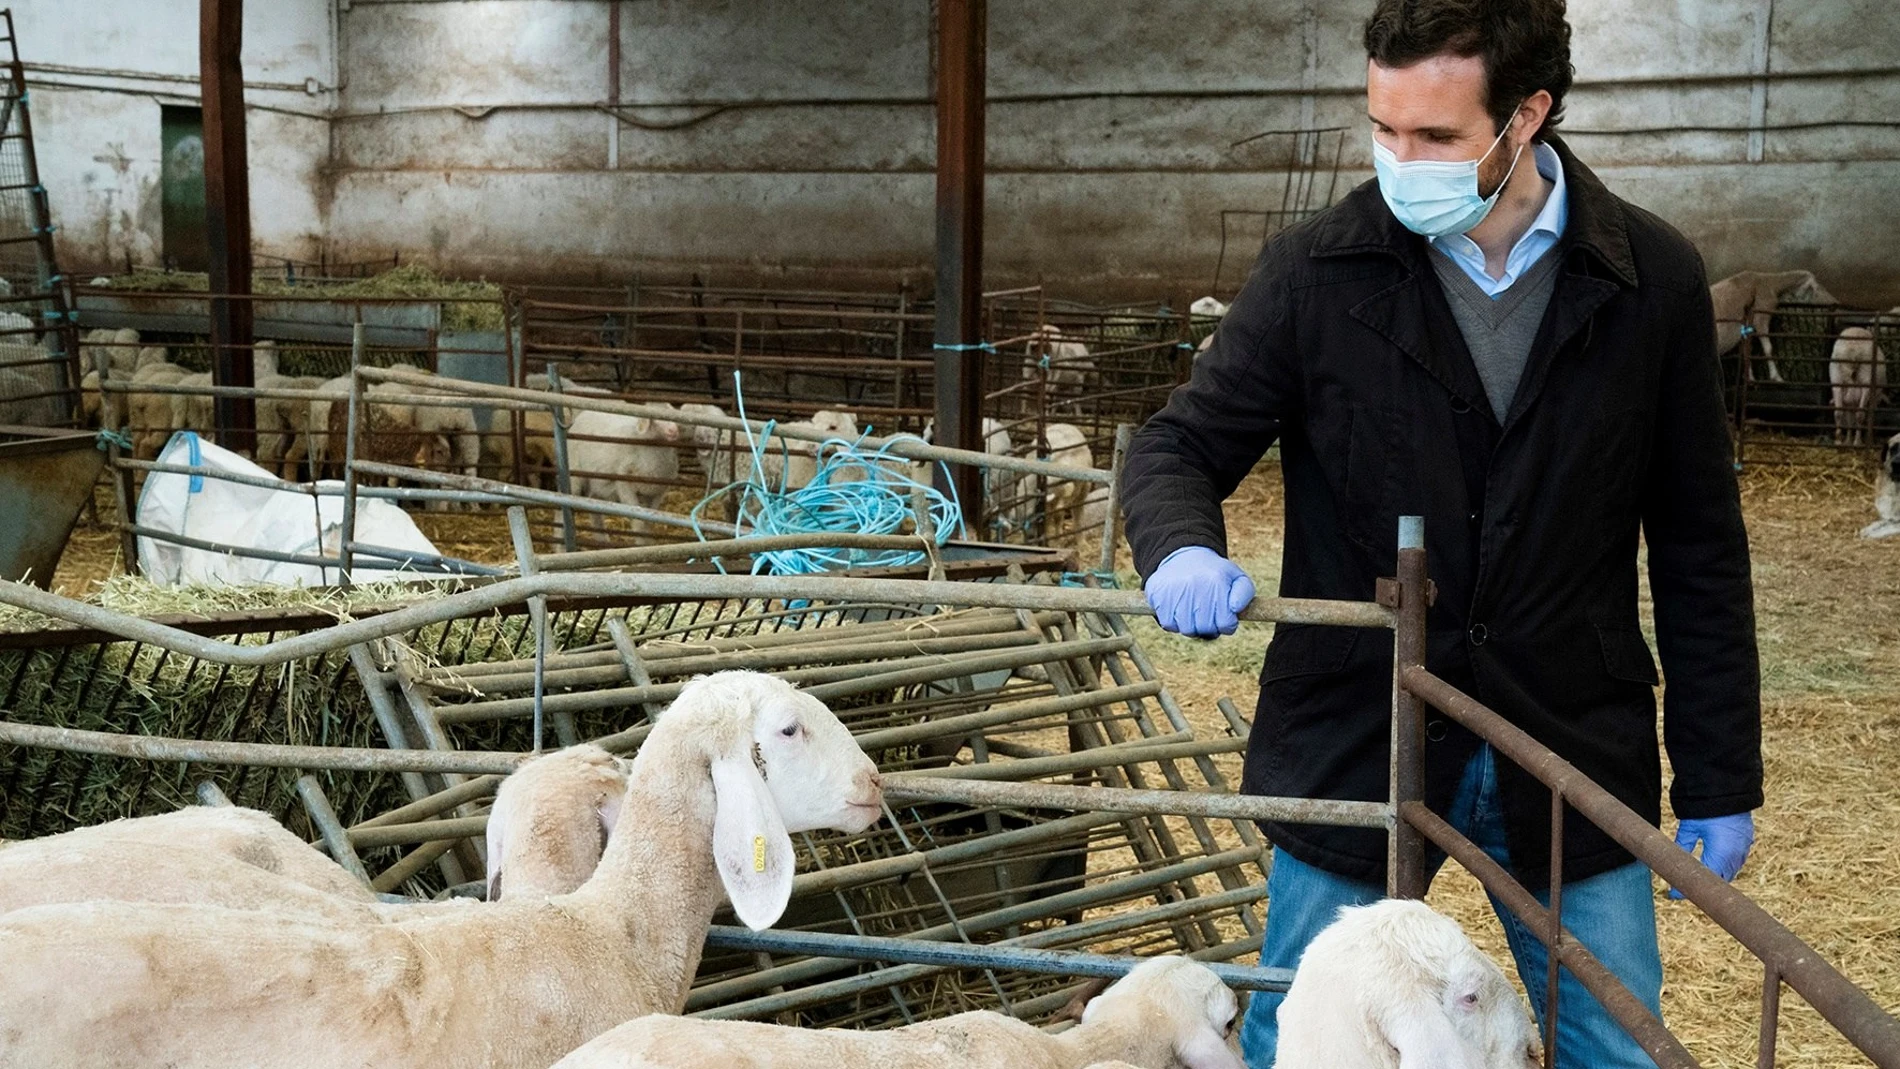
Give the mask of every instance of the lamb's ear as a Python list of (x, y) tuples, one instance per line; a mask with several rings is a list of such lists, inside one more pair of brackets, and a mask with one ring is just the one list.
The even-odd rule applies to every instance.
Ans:
[(1481, 1056), (1473, 1051), (1448, 1018), (1443, 1007), (1432, 999), (1419, 999), (1388, 1009), (1381, 1023), (1387, 1040), (1399, 1053), (1399, 1069), (1484, 1069)]
[(765, 930), (781, 916), (790, 898), (795, 864), (792, 842), (763, 777), (745, 747), (739, 754), (716, 757), (710, 764), (716, 799), (712, 852), (720, 877), (737, 917), (753, 930)]
[(596, 810), (601, 832), (601, 846), (603, 854), (620, 817), (625, 793), (617, 792), (610, 792), (607, 798)]
[(1238, 1024), (1239, 1005), (1235, 995), (1223, 985), (1207, 992), (1202, 1017), (1194, 1022), (1183, 1041), (1177, 1045), (1176, 1057), (1185, 1069), (1245, 1069), (1245, 1064), (1235, 1048), (1235, 1031), (1229, 1026)]
[(501, 864), (507, 837), (507, 830), (510, 820), (510, 808), (507, 804), (504, 796), (498, 794), (495, 805), (490, 811), (485, 834), (486, 848), (486, 900), (490, 902), (499, 901), (503, 875)]

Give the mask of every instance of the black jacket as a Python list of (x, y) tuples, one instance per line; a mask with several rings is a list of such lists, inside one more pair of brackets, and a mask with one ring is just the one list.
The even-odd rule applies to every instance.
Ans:
[[(1713, 344), (1712, 314), (1704, 269), (1692, 244), (1662, 220), (1615, 197), (1556, 140), (1571, 200), (1556, 287), (1507, 418), (1498, 425), (1421, 239), (1398, 224), (1371, 181), (1322, 214), (1273, 237), (1191, 378), (1136, 435), (1121, 489), (1136, 566), (1145, 577), (1174, 549), (1195, 544), (1227, 552), (1220, 505), (1276, 439), (1280, 443), (1286, 498), (1283, 596), (1366, 600), (1395, 565), (1397, 517), (1424, 515), (1429, 571), (1440, 593), (1429, 615), (1428, 667), (1529, 732), (1653, 822), (1661, 815), (1654, 662), (1638, 625), (1638, 526), (1647, 541), (1660, 654), (1668, 675), (1663, 735), (1675, 770), (1671, 808), (1683, 819), (1751, 811), (1762, 803), (1759, 685), (1749, 561)], [(1242, 787), (1247, 793), (1366, 800), (1386, 798), (1392, 651), (1391, 632), (1280, 625), (1268, 648)], [(1385, 833), (1376, 830), (1263, 824), (1273, 843), (1303, 861), (1346, 876), (1383, 882)], [(1499, 771), (1513, 869), (1533, 888), (1548, 882), (1549, 793), (1502, 758)], [(1477, 739), (1442, 717), (1428, 717), (1427, 802), (1443, 813)], [(1587, 878), (1631, 859), (1575, 813), (1565, 823), (1565, 878)]]

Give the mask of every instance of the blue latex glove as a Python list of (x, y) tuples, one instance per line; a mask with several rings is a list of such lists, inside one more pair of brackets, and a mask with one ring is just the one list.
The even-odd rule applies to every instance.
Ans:
[(1250, 578), (1237, 566), (1210, 548), (1196, 546), (1177, 549), (1166, 558), (1144, 584), (1144, 592), (1163, 629), (1192, 637), (1210, 639), (1219, 634), (1233, 634), (1239, 622), (1237, 614), (1253, 600), (1256, 590)]
[[(1725, 881), (1732, 881), (1743, 866), (1755, 839), (1755, 830), (1751, 813), (1743, 813), (1703, 819), (1685, 819), (1680, 822), (1676, 837), (1677, 844), (1692, 855), (1698, 842), (1702, 845), (1701, 861)], [(1674, 899), (1682, 899), (1682, 894), (1672, 888), (1669, 896)]]

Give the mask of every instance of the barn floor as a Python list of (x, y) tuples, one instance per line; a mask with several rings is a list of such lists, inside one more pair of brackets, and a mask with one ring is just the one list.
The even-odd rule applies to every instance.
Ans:
[[(1759, 844), (1737, 884), (1889, 1008), (1900, 1012), (1900, 834), (1900, 647), (1900, 541), (1864, 543), (1854, 535), (1871, 518), (1871, 467), (1774, 468), (1755, 465), (1741, 476), (1754, 553), (1759, 630), (1763, 655), (1767, 806), (1758, 816)], [(1658, 889), (1657, 900), (1667, 973), (1665, 1019), (1706, 1066), (1754, 1066), (1761, 969), (1748, 954), (1687, 903), (1669, 901)], [(1135, 629), (1199, 730), (1218, 734), (1224, 726), (1213, 702), (1228, 694), (1250, 715), (1264, 635), (1203, 645), (1160, 633), (1151, 622), (1133, 621)], [(1263, 464), (1227, 505), (1234, 555), (1266, 591), (1279, 569), (1281, 485), (1277, 467)], [(1791, 992), (1784, 998), (1779, 1065), (1822, 1068), (1866, 1064)], [(498, 517), (423, 515), (419, 523), (445, 552), (482, 560), (507, 560), (506, 535)], [(1503, 938), (1474, 879), (1449, 868), (1431, 892), (1434, 903), (1462, 920), (1487, 950), (1506, 960)], [(57, 585), (74, 594), (115, 570), (116, 538), (102, 527), (81, 526), (61, 565)], [(1222, 757), (1223, 771), (1238, 780), (1239, 757)]]

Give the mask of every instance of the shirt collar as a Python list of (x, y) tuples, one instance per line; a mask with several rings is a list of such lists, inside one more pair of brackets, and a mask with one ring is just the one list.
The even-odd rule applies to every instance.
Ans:
[(1543, 231), (1554, 237), (1561, 237), (1567, 224), (1568, 204), (1565, 176), (1561, 161), (1555, 149), (1546, 142), (1533, 143), (1534, 160), (1540, 175), (1554, 184), (1541, 211), (1533, 221), (1528, 233)]

